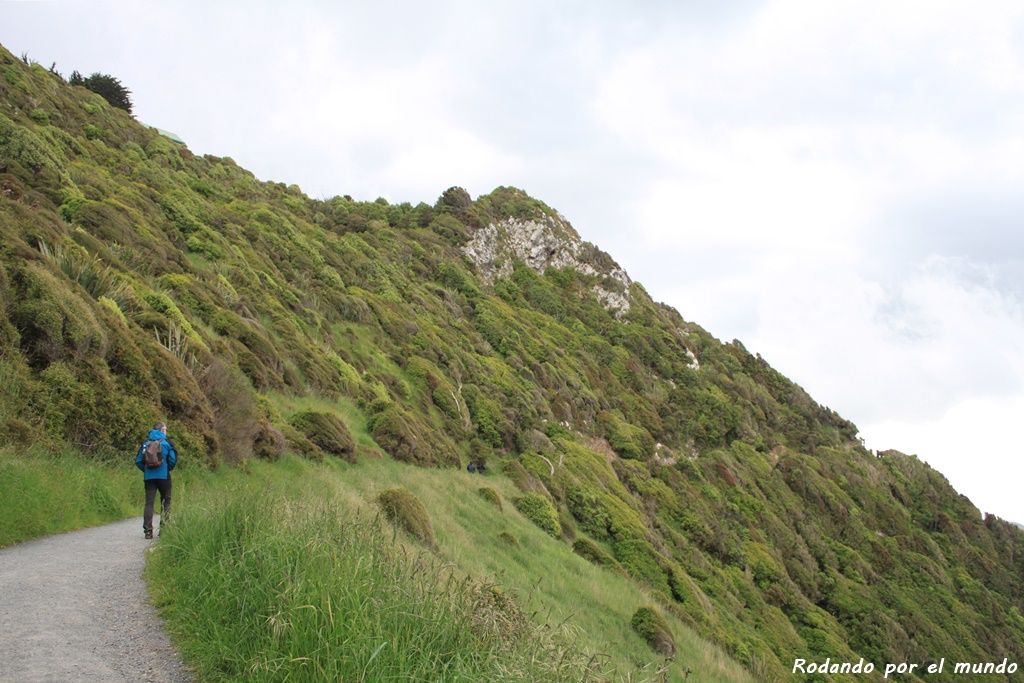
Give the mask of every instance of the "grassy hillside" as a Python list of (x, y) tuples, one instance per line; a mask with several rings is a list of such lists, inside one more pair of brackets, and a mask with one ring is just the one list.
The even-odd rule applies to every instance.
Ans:
[[(351, 466), (334, 460), (319, 464), (287, 456), (276, 464), (251, 462), (244, 474), (231, 467), (210, 475), (192, 470), (177, 480), (179, 512), (164, 534), (147, 572), (172, 631), (205, 680), (459, 680), (660, 681), (665, 673), (674, 681), (690, 668), (707, 681), (740, 682), (751, 680), (739, 665), (668, 614), (677, 652), (671, 662), (653, 652), (629, 625), (638, 605), (651, 605), (651, 597), (625, 577), (595, 567), (534, 526), (509, 503), (519, 494), (506, 478), (440, 469), (426, 470), (384, 459)], [(407, 490), (423, 505), (433, 540), (430, 549), (384, 520), (379, 501), (381, 493), (397, 488)], [(488, 489), (495, 497), (481, 497), (479, 489)]]
[[(787, 678), (794, 659), (889, 662), (1024, 660), (1024, 536), (1014, 525), (981, 513), (937, 472), (910, 455), (866, 452), (853, 425), (813, 399), (738, 342), (723, 343), (650, 296), (551, 208), (511, 187), (476, 198), (451, 187), (432, 204), (307, 198), (298, 187), (259, 181), (228, 158), (197, 155), (51, 72), (0, 53), (0, 367), (0, 446), (74, 447), (98, 459), (133, 451), (144, 428), (160, 417), (171, 422), (181, 452), (212, 467), (278, 460), (286, 451), (307, 459), (358, 462), (353, 487), (372, 487), (377, 457), (413, 465), (407, 486), (427, 499), (422, 483), (472, 461), (505, 482), (503, 499), (547, 532), (559, 553), (571, 549), (612, 575), (626, 575), (666, 613), (721, 647), (765, 681)], [(491, 572), (483, 557), (502, 557), (500, 540), (488, 538), (479, 554), (454, 557), (469, 570)], [(439, 535), (470, 533), (459, 511), (433, 516)], [(599, 620), (616, 611), (602, 603), (585, 618)]]

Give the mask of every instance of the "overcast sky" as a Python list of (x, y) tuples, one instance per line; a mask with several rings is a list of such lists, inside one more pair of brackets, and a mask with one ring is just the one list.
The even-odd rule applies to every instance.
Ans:
[(829, 3), (818, 0), (605, 2), (568, 0), (393, 2), (113, 2), (0, 0), (0, 43), (62, 73), (111, 73), (131, 89), (138, 119), (180, 135), (194, 152), (231, 157), (262, 179), (297, 184), (310, 196), (433, 203), (446, 187), (460, 184), (476, 197), (500, 185), (518, 186), (562, 212), (584, 238), (608, 252), (653, 295), (726, 342), (735, 338), (859, 427), (868, 448), (911, 452), (941, 471), (982, 510), (1024, 522), (1021, 424), (1024, 408), (1024, 4), (1003, 0), (980, 3), (893, 0)]

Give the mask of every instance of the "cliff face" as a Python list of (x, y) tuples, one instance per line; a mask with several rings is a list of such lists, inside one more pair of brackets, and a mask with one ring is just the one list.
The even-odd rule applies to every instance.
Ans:
[[(591, 289), (605, 307), (615, 312), (616, 317), (621, 318), (630, 310), (630, 289), (633, 284), (626, 272), (592, 244), (584, 242), (564, 217), (556, 214), (536, 220), (507, 218), (477, 230), (470, 241), (462, 248), (464, 252), (476, 266), (481, 279), (487, 284), (512, 275), (514, 261), (520, 261), (542, 275), (547, 268), (564, 269), (569, 268), (600, 279)], [(594, 265), (594, 260), (600, 264), (600, 268)]]
[[(737, 341), (725, 345), (671, 308), (657, 303), (606, 254), (583, 241), (564, 217), (520, 190), (501, 188), (475, 199), (453, 187), (432, 205), (307, 198), (298, 187), (259, 181), (228, 158), (196, 155), (90, 93), (0, 50), (0, 448), (39, 442), (114, 458), (136, 449), (140, 425), (171, 421), (179, 448), (211, 463), (276, 458), (286, 449), (310, 458), (389, 457), (418, 465), (448, 467), (483, 461), (551, 504), (562, 540), (582, 555), (647, 587), (652, 598), (767, 679), (786, 677), (794, 658), (889, 662), (1024, 660), (1024, 533), (1010, 524), (982, 515), (937, 472), (912, 457), (892, 452), (879, 459), (860, 446), (856, 426), (821, 405)], [(288, 409), (300, 399), (317, 411)]]

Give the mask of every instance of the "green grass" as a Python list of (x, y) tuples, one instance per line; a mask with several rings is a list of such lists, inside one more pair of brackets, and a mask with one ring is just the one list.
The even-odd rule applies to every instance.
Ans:
[(146, 570), (154, 596), (182, 648), (204, 681), (293, 681), (355, 680), (362, 681), (596, 681), (601, 662), (566, 644), (561, 632), (538, 628), (503, 590), (489, 581), (476, 581), (433, 555), (400, 546), (379, 517), (346, 511), (322, 499), (323, 489), (315, 484), (297, 501), (295, 479), (282, 484), (264, 483), (256, 476), (224, 497), (218, 486), (204, 487), (164, 534)]
[[(248, 472), (226, 468), (216, 473), (193, 471), (176, 480), (176, 521), (163, 536), (148, 568), (149, 583), (180, 647), (206, 680), (340, 680), (649, 681), (681, 679), (688, 668), (705, 681), (749, 681), (746, 671), (673, 618), (668, 620), (679, 650), (671, 663), (653, 653), (629, 626), (632, 613), (652, 599), (627, 580), (598, 569), (573, 554), (566, 543), (551, 538), (507, 504), (503, 513), (476, 493), (485, 483), (507, 500), (520, 493), (502, 476), (417, 468), (386, 460), (369, 460), (355, 466), (332, 460), (319, 465), (288, 456), (275, 464), (249, 462)], [(434, 554), (386, 524), (374, 501), (383, 489), (405, 487), (425, 505), (438, 539)], [(499, 542), (498, 535), (507, 530), (521, 540), (518, 547)]]
[(0, 448), (0, 547), (37, 537), (101, 524), (142, 514), (144, 499), (141, 475), (134, 465), (134, 454), (127, 454), (123, 462), (112, 463), (88, 458), (70, 450), (54, 453), (40, 447), (24, 449), (9, 446)]

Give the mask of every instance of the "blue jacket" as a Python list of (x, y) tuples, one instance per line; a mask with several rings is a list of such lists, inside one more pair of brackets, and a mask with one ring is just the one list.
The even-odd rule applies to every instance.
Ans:
[[(167, 439), (164, 432), (157, 430), (151, 430), (148, 439), (140, 447), (135, 463), (138, 468), (144, 472), (144, 480), (161, 479), (168, 479), (170, 471), (175, 468), (177, 457), (177, 453), (172, 443)], [(145, 444), (153, 440), (159, 440), (162, 442), (163, 458), (163, 464), (159, 467), (150, 469), (145, 467), (143, 463)]]

